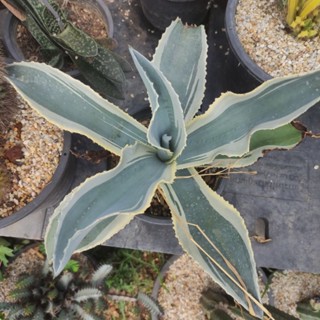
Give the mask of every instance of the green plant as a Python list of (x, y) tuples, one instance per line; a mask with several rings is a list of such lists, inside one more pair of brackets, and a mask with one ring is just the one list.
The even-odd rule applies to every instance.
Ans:
[(107, 258), (107, 262), (112, 262), (115, 268), (112, 277), (106, 278), (106, 284), (109, 289), (111, 288), (119, 292), (125, 292), (130, 295), (136, 295), (141, 289), (142, 291), (150, 294), (152, 291), (155, 279), (160, 272), (161, 267), (164, 263), (165, 259), (163, 254), (152, 253), (148, 253), (136, 250), (124, 249), (114, 249)]
[[(3, 267), (7, 267), (9, 260), (7, 259), (14, 256), (14, 249), (11, 244), (11, 243), (6, 240), (5, 238), (1, 237), (0, 238), (0, 267), (5, 266)], [(3, 278), (2, 269), (0, 272), (0, 281), (4, 279)], [(1, 182), (1, 177), (0, 180)]]
[(194, 167), (222, 167), (237, 168), (252, 164), (263, 155), (265, 150), (278, 148), (289, 149), (301, 141), (303, 134), (289, 123), (320, 100), (320, 71), (298, 76), (275, 78), (266, 82), (251, 92), (243, 95), (228, 93), (224, 94), (213, 103), (205, 114), (194, 117), (200, 108), (205, 88), (207, 45), (204, 27), (186, 27), (178, 20), (170, 25), (162, 37), (151, 63), (135, 50), (130, 49), (135, 64), (148, 91), (152, 115), (148, 129), (133, 118), (80, 82), (57, 70), (43, 64), (21, 62), (8, 66), (9, 80), (17, 90), (33, 107), (50, 121), (67, 130), (84, 134), (102, 146), (121, 157), (119, 164), (112, 170), (100, 173), (88, 179), (68, 195), (55, 210), (46, 231), (45, 241), (48, 260), (52, 263), (55, 276), (59, 274), (74, 251), (83, 251), (101, 244), (127, 225), (135, 215), (143, 213), (148, 207), (157, 188), (161, 191), (171, 210), (174, 229), (182, 247), (211, 277), (252, 314), (262, 317), (263, 310), (268, 314), (267, 310), (261, 305), (254, 259), (248, 232), (238, 211), (214, 191), (208, 187)]
[(122, 58), (107, 48), (101, 45), (94, 39), (73, 25), (67, 18), (66, 14), (59, 6), (55, 0), (9, 0), (1, 0), (4, 5), (14, 14), (19, 18), (42, 48), (42, 52), (51, 65), (59, 67), (63, 67), (65, 57), (68, 56), (80, 71), (87, 81), (98, 91), (108, 96), (123, 99), (125, 79), (124, 72), (131, 70), (130, 65)]
[(106, 307), (106, 304), (102, 297), (103, 293), (100, 288), (103, 281), (113, 268), (109, 265), (103, 265), (96, 270), (92, 275), (89, 282), (83, 279), (77, 278), (75, 274), (65, 270), (61, 275), (54, 279), (47, 264), (46, 263), (41, 272), (31, 275), (27, 274), (20, 277), (15, 284), (15, 288), (10, 293), (10, 298), (14, 301), (0, 303), (1, 310), (8, 311), (9, 320), (14, 319), (79, 319), (79, 315), (83, 319), (98, 319)]
[(6, 238), (0, 237), (0, 264), (2, 264), (6, 267), (8, 264), (8, 257), (13, 257), (14, 248), (11, 248), (11, 244), (5, 239)]
[(299, 38), (310, 38), (319, 35), (320, 27), (320, 0), (284, 0), (284, 2), (287, 14), (286, 17), (286, 22), (295, 35)]
[[(72, 259), (70, 259), (67, 263), (64, 268), (64, 270), (74, 273), (78, 272), (80, 267), (79, 261)], [(40, 252), (44, 255), (46, 255), (45, 248), (44, 244), (42, 243), (41, 242), (38, 246)]]

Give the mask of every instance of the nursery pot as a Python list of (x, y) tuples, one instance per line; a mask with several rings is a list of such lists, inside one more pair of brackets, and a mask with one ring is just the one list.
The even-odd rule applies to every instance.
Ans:
[(225, 25), (227, 38), (231, 49), (234, 54), (240, 63), (247, 72), (251, 75), (253, 79), (261, 83), (272, 78), (272, 76), (267, 73), (261, 68), (251, 58), (244, 49), (240, 40), (237, 33), (235, 17), (238, 4), (240, 0), (228, 0), (225, 15)]
[(184, 23), (190, 24), (194, 24), (198, 25), (202, 23), (205, 19), (207, 15), (210, 5), (211, 0), (140, 0), (142, 9), (144, 14), (147, 19), (152, 25), (158, 29), (163, 31), (170, 23), (178, 17), (180, 17)]
[(0, 219), (0, 228), (6, 227), (16, 222), (37, 210), (43, 208), (48, 208), (53, 206), (57, 204), (69, 190), (73, 181), (73, 174), (75, 170), (75, 161), (74, 157), (70, 154), (71, 142), (71, 134), (67, 132), (64, 132), (64, 142), (63, 149), (61, 154), (59, 163), (53, 175), (51, 180), (41, 192), (29, 203), (17, 211), (6, 217)]
[[(1, 20), (2, 30), (0, 30), (3, 45), (9, 57), (15, 61), (21, 61), (25, 60), (24, 54), (18, 44), (17, 39), (17, 28), (19, 24), (19, 20), (7, 9), (2, 11)], [(92, 3), (99, 11), (106, 24), (108, 32), (108, 37), (111, 38), (113, 37), (114, 27), (113, 20), (110, 12), (107, 6), (103, 0), (93, 0)], [(79, 76), (79, 70), (73, 70), (68, 73), (72, 76)], [(82, 2), (86, 2), (86, 0), (81, 0)]]

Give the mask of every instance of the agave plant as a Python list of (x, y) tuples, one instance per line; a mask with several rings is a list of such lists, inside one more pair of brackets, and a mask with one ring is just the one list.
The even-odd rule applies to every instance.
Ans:
[(300, 38), (310, 38), (319, 35), (320, 27), (320, 0), (284, 0), (284, 3), (287, 10), (286, 21), (288, 25), (296, 35)]
[(56, 209), (47, 228), (45, 238), (46, 250), (55, 275), (59, 274), (74, 251), (83, 251), (103, 243), (123, 228), (138, 214), (142, 214), (149, 206), (153, 195), (157, 189), (161, 191), (171, 210), (174, 229), (182, 247), (221, 286), (253, 315), (261, 317), (265, 309), (260, 302), (255, 263), (247, 229), (238, 211), (214, 191), (209, 188), (194, 167), (202, 166), (239, 168), (253, 163), (263, 155), (263, 150), (279, 148), (289, 149), (301, 141), (302, 133), (289, 123), (320, 100), (320, 72), (273, 79), (244, 95), (225, 93), (212, 104), (204, 114), (196, 116), (204, 96), (206, 71), (207, 45), (204, 27), (189, 27), (176, 20), (167, 29), (159, 43), (152, 61), (148, 60), (132, 48), (130, 50), (135, 64), (147, 89), (152, 113), (150, 125), (146, 127), (83, 84), (63, 73), (44, 64), (22, 62), (8, 66), (9, 80), (22, 96), (34, 108), (50, 121), (67, 130), (84, 134), (105, 148), (121, 157), (117, 167), (89, 178), (67, 196)]
[(125, 76), (123, 71), (130, 71), (131, 67), (124, 59), (100, 44), (94, 39), (84, 32), (76, 27), (69, 21), (65, 12), (59, 6), (56, 0), (0, 0), (14, 14), (18, 17), (39, 44), (42, 52), (44, 56), (50, 64), (59, 68), (64, 65), (64, 59), (67, 55), (77, 67), (88, 82), (92, 85), (94, 89), (110, 97), (114, 97), (122, 100), (124, 96)]

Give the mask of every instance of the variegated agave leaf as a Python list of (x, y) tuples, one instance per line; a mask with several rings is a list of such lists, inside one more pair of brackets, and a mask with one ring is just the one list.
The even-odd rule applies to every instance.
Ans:
[(165, 31), (151, 63), (135, 50), (130, 49), (135, 64), (147, 89), (153, 115), (148, 130), (128, 115), (96, 94), (89, 88), (59, 71), (41, 64), (29, 63), (12, 64), (8, 69), (10, 82), (30, 104), (50, 121), (65, 129), (86, 135), (107, 149), (121, 156), (121, 161), (115, 169), (101, 173), (88, 179), (65, 198), (55, 211), (48, 226), (45, 239), (48, 258), (52, 261), (55, 274), (59, 273), (74, 251), (81, 251), (103, 243), (131, 221), (134, 215), (141, 213), (147, 208), (156, 189), (160, 187), (171, 210), (175, 232), (184, 250), (196, 260), (206, 272), (254, 316), (262, 317), (264, 309), (260, 302), (254, 258), (247, 230), (239, 212), (205, 184), (195, 166), (226, 166), (241, 167), (252, 163), (258, 159), (266, 149), (291, 148), (301, 140), (302, 134), (289, 123), (320, 99), (320, 71), (301, 76), (272, 79), (252, 92), (244, 95), (226, 94), (216, 100), (205, 114), (194, 118), (204, 95), (207, 47), (204, 27), (186, 27), (178, 19)]

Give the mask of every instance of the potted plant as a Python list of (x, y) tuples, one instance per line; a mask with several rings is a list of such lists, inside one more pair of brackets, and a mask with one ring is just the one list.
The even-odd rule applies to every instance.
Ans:
[(211, 0), (140, 0), (141, 6), (144, 14), (148, 21), (155, 27), (160, 30), (164, 31), (166, 27), (168, 27), (172, 21), (176, 19), (177, 17), (181, 18), (184, 23), (192, 24), (196, 24), (198, 25), (204, 22), (208, 12), (211, 4)]
[(230, 0), (227, 5), (225, 18), (226, 32), (231, 49), (240, 62), (254, 78), (261, 82), (271, 78), (272, 77), (293, 74), (315, 70), (320, 67), (320, 48), (318, 39), (319, 21), (319, 1), (291, 0), (281, 0), (264, 3), (247, 0)]
[[(71, 62), (76, 66), (77, 71), (73, 70), (70, 74), (75, 75), (79, 70), (82, 75), (96, 90), (105, 95), (119, 99), (123, 99), (125, 85), (125, 77), (124, 73), (132, 69), (125, 60), (107, 48), (102, 42), (108, 39), (95, 39), (86, 32), (82, 31), (76, 25), (78, 19), (71, 20), (71, 16), (58, 0), (52, 0), (42, 3), (30, 1), (23, 1), (15, 0), (9, 1), (3, 0), (3, 4), (5, 4), (10, 11), (3, 15), (3, 39), (5, 47), (16, 61), (24, 60), (24, 56), (17, 42), (17, 34), (18, 20), (25, 26), (32, 36), (40, 46), (40, 51), (45, 61), (50, 64), (58, 68), (66, 67)], [(91, 1), (89, 7), (98, 8), (102, 16), (106, 21), (109, 40), (112, 39), (113, 29), (112, 17), (104, 1), (96, 0), (92, 5)], [(84, 7), (83, 1), (75, 2), (70, 1), (76, 6)], [(84, 28), (88, 22), (85, 22), (82, 28)]]
[[(26, 104), (21, 103), (12, 88), (5, 79), (5, 65), (4, 58), (0, 56), (0, 112), (1, 116), (0, 127), (1, 136), (0, 147), (0, 217), (0, 228), (5, 227), (25, 217), (40, 208), (48, 208), (55, 205), (65, 194), (69, 189), (73, 180), (74, 164), (73, 158), (70, 153), (71, 143), (71, 134), (55, 128), (36, 115)], [(39, 177), (35, 171), (42, 167)]]
[[(43, 64), (22, 62), (8, 66), (9, 81), (24, 98), (33, 101), (32, 106), (54, 123), (74, 132), (85, 134), (105, 148), (122, 157), (117, 167), (88, 179), (64, 198), (50, 219), (45, 238), (48, 260), (52, 263), (55, 276), (60, 273), (74, 251), (86, 250), (104, 242), (130, 223), (134, 216), (146, 210), (156, 189), (160, 189), (171, 210), (175, 232), (183, 249), (191, 255), (211, 277), (252, 314), (259, 317), (268, 312), (260, 303), (255, 265), (249, 237), (239, 212), (215, 192), (208, 187), (194, 167), (241, 167), (251, 164), (263, 155), (264, 150), (277, 148), (290, 149), (302, 140), (303, 133), (289, 123), (320, 100), (320, 72), (272, 79), (248, 94), (240, 95), (226, 93), (214, 102), (205, 114), (195, 117), (204, 96), (207, 46), (204, 27), (185, 27), (179, 19), (170, 25), (161, 39), (151, 63), (134, 49), (130, 49), (134, 62), (147, 88), (153, 117), (148, 128), (143, 125), (75, 79), (56, 69)], [(63, 98), (58, 92), (64, 92)]]

